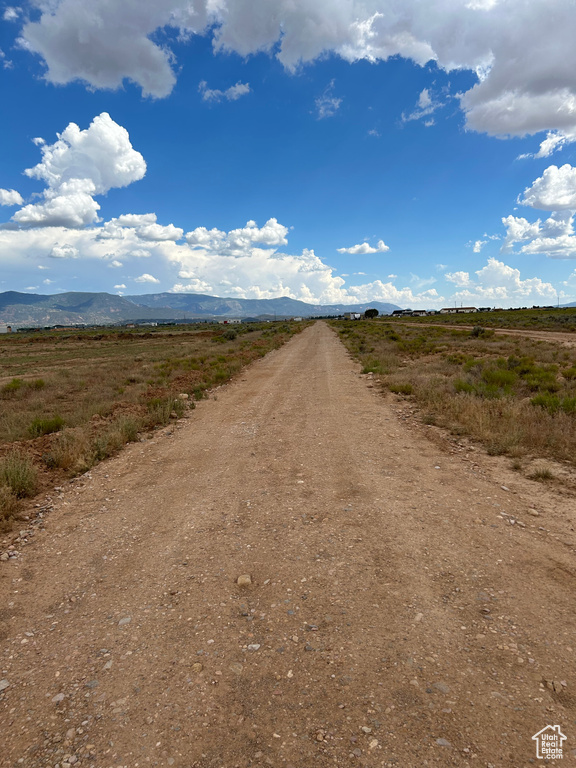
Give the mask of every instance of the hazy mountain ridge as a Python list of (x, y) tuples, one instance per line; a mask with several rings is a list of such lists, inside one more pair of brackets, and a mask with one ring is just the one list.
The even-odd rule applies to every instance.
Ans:
[(313, 316), (339, 314), (350, 311), (362, 312), (369, 307), (377, 308), (381, 314), (389, 313), (398, 308), (394, 305), (375, 302), (359, 305), (313, 305), (288, 298), (258, 300), (214, 297), (200, 294), (177, 294), (165, 293), (123, 297), (106, 293), (70, 292), (53, 295), (32, 294), (8, 291), (0, 294), (0, 323), (12, 324), (17, 327), (85, 324), (89, 325), (112, 324), (138, 320), (149, 321), (236, 317), (240, 318), (264, 316), (271, 317)]

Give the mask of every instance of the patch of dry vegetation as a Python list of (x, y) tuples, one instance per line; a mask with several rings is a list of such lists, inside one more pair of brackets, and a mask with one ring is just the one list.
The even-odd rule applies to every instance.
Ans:
[(424, 324), (455, 325), (474, 325), (490, 328), (502, 328), (576, 332), (576, 307), (568, 307), (564, 308), (495, 310), (473, 313), (443, 314), (432, 315), (419, 318), (405, 317), (394, 319), (394, 323)]
[[(102, 332), (44, 332), (0, 337), (0, 527), (4, 527), (16, 517), (20, 499), (63, 479), (85, 471), (98, 462), (116, 453), (128, 442), (136, 441), (142, 433), (179, 418), (212, 388), (226, 382), (246, 365), (282, 344), (308, 324), (279, 322), (236, 326), (232, 328), (202, 325), (155, 329), (151, 332), (106, 330)], [(36, 484), (25, 493), (15, 480), (18, 461), (27, 465), (36, 477)]]
[(576, 455), (576, 361), (574, 354), (554, 344), (511, 336), (494, 335), (492, 331), (483, 329), (459, 330), (437, 327), (419, 328), (411, 324), (381, 321), (335, 321), (333, 325), (348, 348), (362, 363), (364, 373), (373, 372), (389, 390), (401, 396), (414, 399), (422, 407), (424, 423), (437, 425), (482, 442), (491, 454), (507, 454), (513, 457), (529, 455), (546, 457), (575, 463)]

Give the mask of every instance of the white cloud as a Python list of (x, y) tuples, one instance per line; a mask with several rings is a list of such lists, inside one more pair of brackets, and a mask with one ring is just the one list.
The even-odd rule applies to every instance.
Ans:
[(5, 206), (23, 205), (23, 199), (21, 195), (15, 190), (0, 189), (0, 205)]
[(576, 141), (576, 132), (567, 132), (549, 131), (546, 138), (541, 142), (538, 152), (532, 153), (521, 154), (518, 159), (533, 158), (539, 159), (548, 157), (556, 151), (558, 151), (568, 144)]
[(41, 147), (42, 161), (34, 167), (25, 171), (27, 176), (44, 181), (47, 187), (43, 194), (45, 202), (26, 205), (14, 214), (13, 219), (19, 224), (29, 226), (56, 226), (79, 227), (88, 225), (98, 220), (99, 204), (92, 198), (96, 194), (103, 194), (113, 187), (122, 187), (142, 178), (146, 171), (146, 164), (141, 154), (132, 148), (127, 130), (114, 122), (106, 112), (94, 118), (88, 129), (82, 130), (74, 123), (70, 123), (52, 146), (37, 140), (34, 142)]
[[(423, 119), (428, 117), (434, 113), (437, 109), (445, 105), (441, 101), (432, 96), (429, 89), (425, 88), (421, 92), (418, 99), (416, 107), (411, 113), (408, 114), (402, 113), (402, 121), (406, 122)], [(425, 126), (430, 128), (434, 123), (434, 119), (432, 118), (425, 120)]]
[(78, 249), (73, 246), (66, 244), (62, 245), (58, 244), (55, 244), (50, 251), (49, 256), (53, 258), (64, 259), (74, 259), (78, 258), (79, 254)]
[(399, 276), (395, 274), (390, 274), (386, 277), (389, 279), (395, 279)]
[[(463, 289), (452, 296), (450, 300), (472, 305), (521, 306), (525, 305), (547, 303), (556, 296), (556, 290), (552, 284), (542, 281), (539, 277), (522, 279), (520, 271), (494, 258), (490, 258), (485, 266), (476, 272), (476, 280), (469, 280)], [(447, 274), (447, 279), (453, 278), (457, 275), (467, 275), (467, 272), (454, 273), (450, 278)], [(451, 280), (458, 285), (457, 280)]]
[(22, 9), (15, 7), (9, 7), (11, 6), (5, 8), (3, 15), (3, 21), (17, 21), (20, 17), (22, 13)]
[[(173, 282), (165, 288), (241, 298), (267, 298), (289, 296), (317, 304), (336, 303), (351, 303), (379, 300), (415, 306), (429, 306), (441, 300), (436, 291), (417, 291), (415, 286), (397, 288), (390, 279), (350, 286), (308, 248), (297, 254), (282, 252), (278, 249), (287, 245), (288, 228), (271, 218), (261, 227), (251, 220), (243, 227), (226, 231), (199, 227), (188, 233), (185, 243), (172, 240), (147, 241), (147, 250), (154, 268), (142, 274), (135, 270), (137, 284), (159, 284), (158, 270), (172, 277)], [(0, 229), (0, 272), (3, 264), (44, 265), (56, 248), (61, 255), (65, 246), (78, 251), (78, 260), (73, 260), (76, 271), (80, 258), (84, 264), (91, 261), (114, 268), (124, 267), (136, 270), (142, 258), (134, 254), (141, 248), (138, 227), (153, 224), (152, 214), (136, 215), (127, 214), (103, 225), (84, 228), (44, 227), (29, 229)], [(72, 263), (70, 258), (51, 258), (50, 263), (56, 277), (66, 276), (66, 265)]]
[(336, 97), (334, 94), (335, 82), (333, 79), (319, 97), (315, 99), (315, 105), (317, 117), (319, 119), (324, 119), (334, 116), (339, 109), (343, 99)]
[(576, 237), (574, 237), (574, 213), (570, 210), (553, 212), (549, 218), (543, 221), (539, 219), (535, 222), (531, 223), (524, 218), (511, 216), (501, 219), (508, 230), (501, 250), (504, 253), (513, 251), (515, 243), (523, 243), (520, 249), (520, 253), (539, 253), (547, 255), (553, 258), (576, 258)]
[(118, 285), (114, 285), (114, 289), (120, 290), (125, 289), (126, 289), (126, 285), (124, 284), (116, 284)]
[(5, 69), (9, 69), (13, 68), (13, 62), (10, 60), (6, 58), (6, 55), (2, 49), (0, 49), (0, 62), (2, 63), (2, 67)]
[(480, 253), (480, 252), (486, 243), (487, 241), (480, 240), (476, 240), (474, 243), (473, 248), (473, 252), (476, 253)]
[(524, 191), (523, 197), (519, 200), (522, 204), (543, 210), (555, 211), (569, 209), (576, 210), (576, 167), (566, 164), (559, 168), (554, 165), (549, 166), (544, 172), (542, 176), (535, 180), (532, 185)]
[[(127, 236), (128, 231), (135, 233), (141, 240), (155, 242), (168, 240), (179, 241), (184, 235), (184, 230), (171, 224), (163, 226), (157, 223), (157, 216), (153, 213), (146, 214), (125, 214), (106, 222), (101, 231), (102, 239)], [(132, 255), (146, 257), (150, 255), (148, 251), (140, 247), (137, 251), (132, 251)]]
[(140, 283), (150, 283), (159, 284), (160, 280), (148, 273), (145, 273), (134, 279), (135, 282)]
[(443, 71), (464, 70), (475, 72), (479, 81), (460, 98), (469, 128), (499, 135), (522, 135), (544, 131), (576, 131), (576, 48), (573, 37), (574, 6), (571, 0), (555, 0), (552, 13), (548, 0), (481, 1), (448, 3), (444, 0), (389, 2), (382, 0), (206, 0), (141, 0), (137, 3), (102, 0), (52, 0), (41, 5), (41, 18), (23, 25), (21, 46), (45, 59), (47, 80), (60, 84), (81, 80), (96, 88), (119, 88), (125, 78), (139, 84), (145, 94), (162, 97), (170, 93), (176, 81), (176, 61), (164, 38), (154, 34), (166, 29), (177, 31), (181, 42), (196, 34), (211, 34), (215, 50), (234, 51), (245, 57), (260, 51), (275, 55), (289, 71), (332, 52), (351, 63), (359, 60), (382, 61), (398, 55), (422, 65), (432, 60)]
[(208, 88), (206, 81), (201, 81), (199, 85), (199, 90), (204, 101), (212, 101), (219, 102), (223, 100), (232, 101), (236, 101), (241, 97), (250, 93), (251, 89), (249, 84), (239, 82), (225, 90), (211, 89)]
[(460, 271), (452, 273), (446, 273), (445, 278), (459, 287), (467, 287), (470, 283), (470, 276), (468, 272)]
[(383, 253), (389, 251), (389, 246), (386, 245), (383, 240), (379, 240), (375, 247), (371, 246), (366, 242), (349, 247), (337, 248), (338, 253), (346, 253), (354, 255), (359, 255), (379, 253)]

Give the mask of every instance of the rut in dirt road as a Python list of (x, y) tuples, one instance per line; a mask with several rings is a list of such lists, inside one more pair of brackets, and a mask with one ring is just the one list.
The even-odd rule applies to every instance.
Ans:
[[(561, 725), (567, 764), (576, 745), (573, 644), (575, 639), (573, 500), (546, 511), (546, 521), (530, 515), (529, 488), (502, 489), (479, 466), (407, 429), (378, 390), (369, 386), (328, 325), (319, 322), (244, 372), (240, 378), (203, 403), (179, 427), (132, 446), (65, 489), (47, 523), (21, 557), (0, 565), (0, 734), (0, 766), (35, 768), (171, 766), (190, 768), (353, 766), (379, 767), (466, 766), (517, 768), (536, 762), (534, 735), (548, 724)], [(249, 573), (253, 584), (241, 589), (235, 579)]]

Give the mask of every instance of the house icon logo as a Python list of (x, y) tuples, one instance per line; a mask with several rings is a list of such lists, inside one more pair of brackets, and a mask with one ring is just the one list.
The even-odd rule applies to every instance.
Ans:
[(563, 755), (563, 743), (567, 738), (561, 731), (559, 725), (548, 725), (533, 736), (532, 739), (536, 741), (536, 753), (537, 759), (553, 760), (562, 759)]

